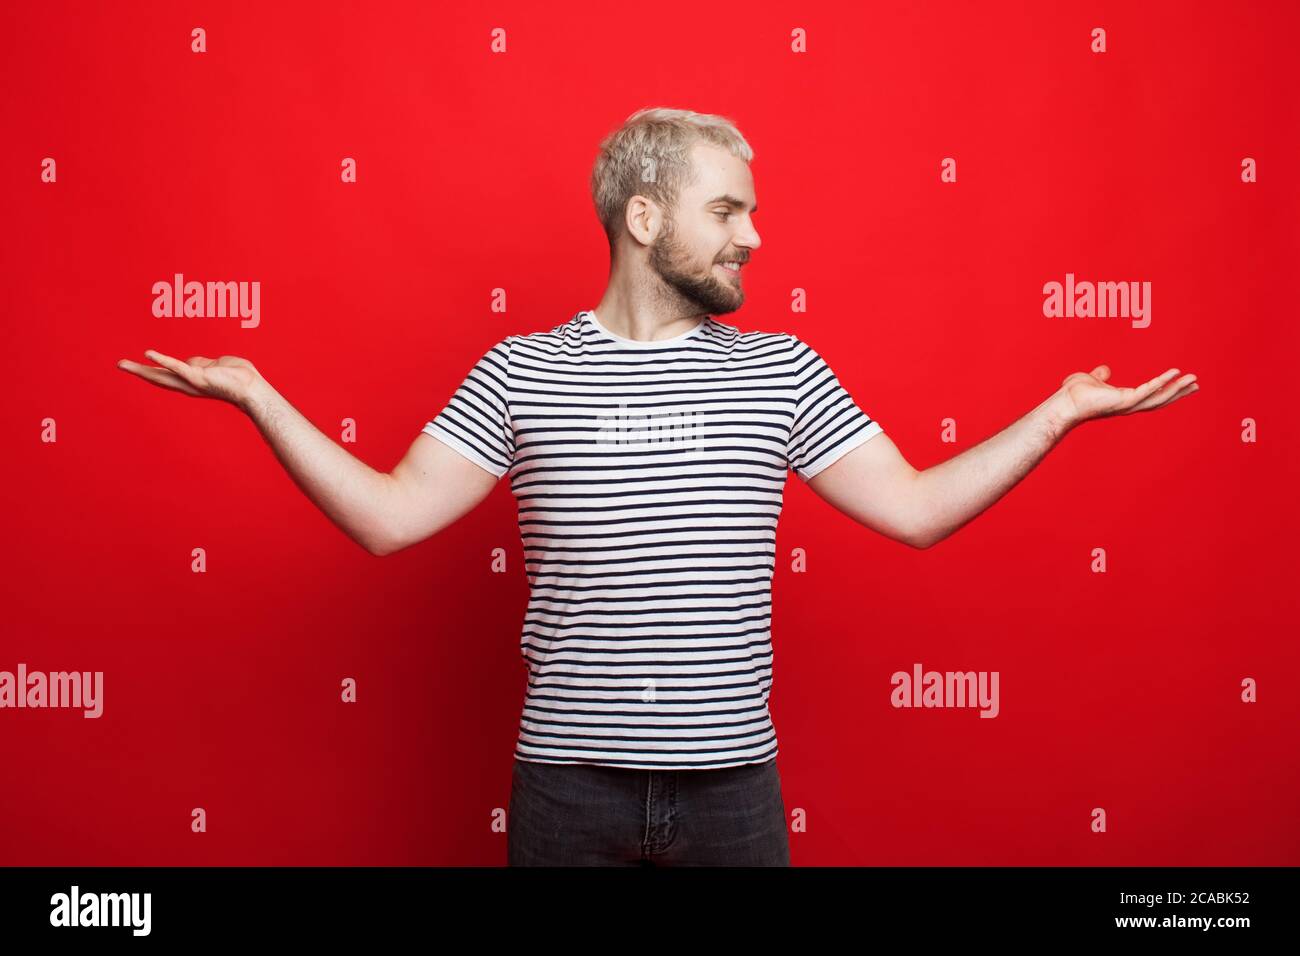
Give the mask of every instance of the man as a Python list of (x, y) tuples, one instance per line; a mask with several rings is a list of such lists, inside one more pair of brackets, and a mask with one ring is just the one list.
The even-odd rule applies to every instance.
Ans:
[(757, 209), (748, 144), (728, 120), (686, 111), (657, 109), (636, 113), (601, 145), (591, 191), (611, 248), (611, 275), (600, 303), (545, 332), (509, 336), (490, 347), (390, 474), (375, 471), (315, 429), (241, 357), (177, 359), (147, 350), (160, 369), (123, 360), (118, 366), (161, 386), (230, 402), (249, 414), (293, 479), (340, 528), (375, 555), (391, 554), (439, 532), (477, 505), (508, 472), (517, 504), (531, 593), (520, 644), (530, 676), (516, 749), (507, 827), (510, 864), (789, 864), (787, 825), (776, 766), (777, 742), (767, 706), (773, 671), (769, 625), (775, 530), (791, 468), (823, 499), (865, 526), (916, 548), (928, 548), (973, 519), (1013, 487), (1069, 429), (1088, 419), (1159, 408), (1199, 387), (1175, 368), (1136, 388), (1112, 388), (1106, 366), (1068, 376), (1054, 393), (1004, 431), (940, 465), (918, 472), (844, 389), (818, 353), (792, 334), (744, 333), (715, 319), (743, 304), (742, 271), (761, 243), (751, 218)]

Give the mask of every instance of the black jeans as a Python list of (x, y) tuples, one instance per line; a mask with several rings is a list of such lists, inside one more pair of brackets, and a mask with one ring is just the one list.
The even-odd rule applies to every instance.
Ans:
[(507, 853), (509, 866), (789, 866), (788, 829), (775, 757), (764, 763), (713, 769), (665, 770), (632, 769), (583, 764), (552, 764), (515, 759), (507, 818)]

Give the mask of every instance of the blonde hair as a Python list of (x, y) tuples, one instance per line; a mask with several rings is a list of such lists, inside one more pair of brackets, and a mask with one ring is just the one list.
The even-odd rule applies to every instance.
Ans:
[(748, 163), (752, 161), (753, 151), (733, 123), (724, 117), (679, 109), (649, 108), (632, 113), (622, 126), (603, 140), (591, 174), (591, 191), (597, 214), (606, 233), (612, 251), (621, 232), (627, 203), (633, 195), (643, 195), (654, 200), (671, 214), (683, 187), (689, 184), (693, 173), (689, 153), (694, 144), (705, 143), (721, 147)]

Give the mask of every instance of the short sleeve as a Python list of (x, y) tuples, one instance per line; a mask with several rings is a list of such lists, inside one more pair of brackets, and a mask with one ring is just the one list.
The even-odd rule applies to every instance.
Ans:
[(515, 448), (509, 401), (509, 388), (511, 343), (508, 337), (487, 351), (476, 363), (442, 410), (423, 427), (422, 432), (437, 439), (499, 478), (507, 472), (514, 460)]
[(787, 463), (804, 481), (808, 481), (852, 450), (884, 431), (882, 426), (863, 411), (840, 383), (832, 370), (816, 351), (792, 335), (793, 348), (791, 361), (795, 386), (795, 408), (787, 450)]

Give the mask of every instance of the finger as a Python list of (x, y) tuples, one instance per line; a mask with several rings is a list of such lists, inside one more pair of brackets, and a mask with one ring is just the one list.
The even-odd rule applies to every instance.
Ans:
[(1132, 411), (1149, 411), (1158, 408), (1166, 407), (1181, 398), (1196, 392), (1199, 388), (1199, 384), (1194, 383), (1180, 389), (1169, 398), (1158, 401), (1150, 400), (1141, 407), (1135, 409)]
[(1094, 377), (1104, 382), (1109, 379), (1111, 372), (1110, 368), (1106, 365), (1103, 364), (1096, 367), (1090, 374)]
[(1191, 373), (1171, 383), (1134, 406), (1130, 411), (1142, 411), (1151, 410), (1164, 405), (1185, 393), (1190, 387), (1195, 385), (1196, 376)]
[[(1135, 411), (1148, 410), (1164, 403), (1170, 398), (1183, 386), (1190, 382), (1195, 376), (1189, 376), (1176, 382), (1166, 382), (1158, 391), (1152, 392), (1135, 403), (1128, 411)], [(1168, 376), (1161, 376), (1163, 380)]]
[(175, 358), (151, 349), (145, 351), (145, 355), (165, 368), (170, 370), (190, 384), (197, 387), (199, 383), (195, 377), (195, 368)]
[(179, 373), (180, 367), (186, 365), (178, 359), (152, 349), (146, 349), (144, 355), (156, 363)]
[(197, 397), (202, 397), (202, 393), (173, 373), (165, 369), (149, 367), (127, 360), (120, 360), (118, 367), (159, 386)]
[(202, 393), (174, 374), (166, 369), (154, 368), (125, 361), (118, 366), (158, 386), (177, 391), (196, 397), (202, 397)]
[(1171, 368), (1164, 373), (1135, 388), (1133, 400), (1135, 405), (1141, 403), (1148, 397), (1164, 386), (1175, 376), (1179, 373), (1179, 369)]

